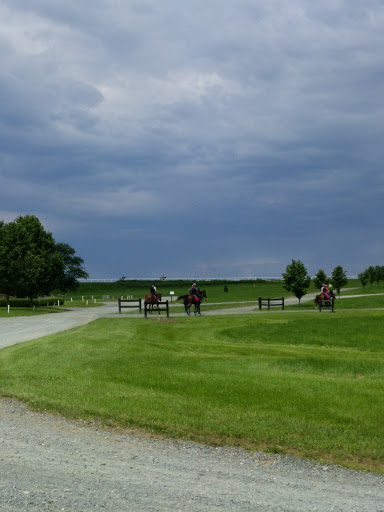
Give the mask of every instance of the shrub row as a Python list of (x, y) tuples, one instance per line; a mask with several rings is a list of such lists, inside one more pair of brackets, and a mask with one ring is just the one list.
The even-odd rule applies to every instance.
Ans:
[(59, 305), (64, 305), (64, 299), (55, 297), (46, 297), (48, 298), (32, 299), (25, 298), (19, 299), (11, 299), (8, 301), (5, 299), (0, 299), (0, 307), (6, 307), (9, 305), (12, 307), (30, 307), (37, 306), (35, 307), (46, 306), (51, 306), (61, 304)]

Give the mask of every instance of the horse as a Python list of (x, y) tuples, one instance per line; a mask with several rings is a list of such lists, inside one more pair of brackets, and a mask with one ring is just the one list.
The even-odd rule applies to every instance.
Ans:
[(152, 315), (154, 305), (157, 305), (158, 313), (160, 315), (159, 305), (158, 307), (159, 299), (161, 302), (162, 294), (160, 293), (158, 293), (158, 298), (157, 298), (151, 293), (149, 293), (145, 296), (144, 301), (149, 305), (148, 310)]
[(180, 300), (184, 300), (185, 312), (188, 315), (190, 315), (190, 309), (191, 305), (194, 305), (194, 314), (201, 314), (200, 310), (200, 306), (203, 299), (207, 297), (206, 292), (205, 290), (199, 290), (199, 293), (201, 297), (200, 301), (196, 296), (191, 294), (180, 296), (176, 299), (176, 301)]
[(328, 303), (329, 306), (330, 304), (332, 299), (335, 299), (336, 297), (333, 291), (334, 290), (330, 290), (328, 294), (329, 294), (329, 298), (326, 298), (324, 293), (317, 295), (316, 296), (314, 300), (314, 304), (317, 306), (318, 306), (323, 302)]

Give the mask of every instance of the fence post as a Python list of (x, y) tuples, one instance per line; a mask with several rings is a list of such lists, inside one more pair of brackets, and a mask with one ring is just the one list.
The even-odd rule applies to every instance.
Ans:
[(282, 310), (284, 310), (284, 300), (285, 300), (283, 296), (282, 301)]
[(118, 302), (118, 308), (120, 315), (121, 313), (121, 300), (119, 297)]
[(270, 298), (268, 298), (268, 310), (270, 310)]
[(262, 298), (260, 297), (258, 298), (259, 310), (263, 309), (262, 308), (262, 304), (261, 306)]

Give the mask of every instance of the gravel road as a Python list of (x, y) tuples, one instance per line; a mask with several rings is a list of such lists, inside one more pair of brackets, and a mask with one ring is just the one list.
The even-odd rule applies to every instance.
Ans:
[[(0, 509), (5, 512), (108, 511), (243, 511), (328, 512), (332, 511), (359, 512), (384, 512), (384, 476), (349, 470), (332, 465), (324, 465), (288, 456), (254, 453), (232, 448), (215, 448), (194, 443), (152, 438), (139, 433), (104, 429), (97, 425), (66, 420), (58, 415), (35, 413), (19, 402), (0, 397)], [(117, 307), (113, 306), (35, 317), (0, 319), (0, 348), (86, 323), (100, 316), (115, 316)]]

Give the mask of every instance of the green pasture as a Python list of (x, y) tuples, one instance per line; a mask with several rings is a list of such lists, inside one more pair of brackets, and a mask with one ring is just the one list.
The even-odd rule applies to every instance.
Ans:
[[(351, 309), (367, 309), (384, 308), (384, 294), (376, 294), (374, 295), (365, 295), (362, 297), (340, 298), (336, 298), (334, 303), (334, 307), (335, 311)], [(285, 307), (288, 310), (302, 310), (300, 311), (309, 310), (318, 310), (318, 306), (315, 306), (313, 300), (303, 303), (300, 305), (294, 305)]]
[[(257, 301), (258, 297), (269, 298), (294, 297), (294, 295), (285, 289), (283, 281), (247, 280), (249, 281), (202, 281), (197, 283), (200, 288), (206, 290), (207, 296), (206, 302), (224, 302)], [(70, 297), (81, 305), (81, 298), (85, 300), (95, 298), (99, 302), (103, 296), (109, 295), (111, 300), (116, 300), (120, 297), (134, 296), (132, 298), (143, 298), (149, 291), (151, 281), (134, 281), (126, 280), (112, 283), (81, 283), (77, 291), (66, 293), (66, 305), (69, 305)], [(172, 281), (167, 280), (162, 282), (156, 282), (157, 289), (165, 296), (170, 296), (170, 292), (174, 290), (174, 299), (187, 293), (192, 283), (180, 280)], [(384, 292), (384, 286), (367, 285), (363, 288), (358, 279), (350, 279), (346, 288), (354, 288), (340, 294), (367, 294)], [(306, 293), (319, 292), (312, 283)], [(223, 291), (226, 285), (228, 292)]]
[(107, 426), (143, 429), (148, 432), (219, 445), (232, 445), (278, 453), (286, 453), (384, 473), (384, 353), (383, 349), (384, 315), (382, 311), (343, 311), (332, 314), (321, 314), (317, 312), (190, 317), (140, 319), (125, 317), (102, 319), (75, 329), (0, 350), (0, 394), (22, 400), (39, 410), (57, 412), (69, 417), (97, 421)]
[[(197, 283), (200, 289), (205, 289), (207, 293), (207, 302), (252, 301), (257, 300), (259, 296), (275, 297), (292, 296), (283, 286), (283, 281), (258, 281), (253, 281), (228, 282), (224, 281), (203, 281)], [(88, 298), (93, 296), (99, 300), (104, 296), (108, 295), (115, 300), (121, 296), (125, 297), (131, 295), (135, 298), (143, 298), (149, 291), (151, 282), (135, 281), (119, 281), (114, 283), (81, 283), (79, 288), (74, 292), (69, 292), (66, 294), (67, 300), (71, 297), (76, 300), (81, 300), (81, 297)], [(174, 290), (174, 298), (188, 293), (191, 283), (186, 281), (164, 281), (162, 282), (156, 282), (157, 289), (164, 296), (170, 296), (170, 292)], [(316, 291), (314, 287), (307, 292)], [(223, 291), (226, 285), (228, 292)]]
[[(244, 305), (254, 305), (256, 310), (258, 297), (269, 298), (293, 297), (293, 294), (285, 290), (283, 281), (272, 281), (251, 280), (247, 281), (203, 281), (198, 283), (201, 289), (205, 289), (208, 297), (203, 301), (202, 311), (226, 308), (234, 308)], [(59, 308), (64, 309), (72, 307), (97, 307), (109, 301), (103, 298), (109, 296), (111, 301), (116, 302), (119, 297), (127, 298), (129, 296), (135, 299), (142, 298), (148, 293), (151, 282), (126, 280), (112, 283), (81, 283), (77, 290), (66, 294), (64, 298), (65, 304)], [(182, 301), (176, 302), (176, 298), (187, 293), (191, 283), (186, 281), (177, 280), (156, 283), (159, 291), (167, 298), (172, 290), (174, 294), (170, 303), (171, 311), (181, 311)], [(368, 285), (363, 288), (359, 280), (349, 280), (346, 290), (341, 292), (341, 296), (363, 294), (368, 295), (373, 293), (378, 294), (384, 292), (384, 286)], [(356, 309), (378, 307), (383, 307), (382, 299), (373, 299), (368, 297), (363, 300), (357, 299), (348, 299), (348, 302), (342, 301), (336, 301), (336, 309)], [(28, 308), (13, 308), (9, 315), (6, 307), (0, 307), (0, 317), (50, 313), (59, 310), (45, 307), (37, 308), (34, 312)], [(313, 301), (299, 305), (298, 300), (296, 306), (286, 306), (287, 309), (308, 310), (314, 309)], [(317, 291), (312, 284), (307, 292), (312, 293)], [(123, 314), (131, 314), (136, 312), (132, 310), (124, 310)], [(224, 292), (224, 286), (228, 291)]]

